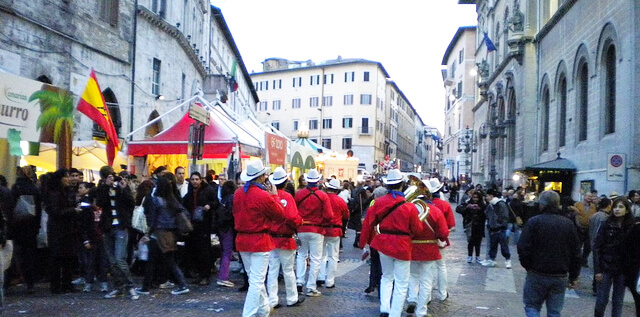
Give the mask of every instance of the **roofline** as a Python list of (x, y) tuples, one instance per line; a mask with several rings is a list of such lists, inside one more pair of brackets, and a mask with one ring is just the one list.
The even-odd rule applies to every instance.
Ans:
[(252, 81), (250, 76), (244, 63), (241, 55), (234, 40), (230, 30), (222, 13), (220, 8), (213, 5), (210, 5), (212, 12), (212, 14), (221, 26), (223, 33), (225, 37), (228, 41), (235, 56), (236, 57), (238, 66), (239, 66), (246, 81), (248, 81), (250, 91), (254, 98), (256, 102), (259, 102), (259, 98)]
[(387, 83), (390, 84), (395, 87), (399, 95), (401, 95), (403, 98), (411, 108), (416, 116), (418, 117), (423, 126), (425, 125), (424, 122), (419, 114), (415, 108), (403, 92), (393, 80), (387, 80)]
[[(364, 59), (360, 59), (356, 60), (352, 60), (343, 62), (332, 63), (328, 64), (322, 64), (310, 66), (292, 68), (280, 69), (264, 72), (255, 72), (250, 75), (257, 75), (277, 73), (281, 72), (296, 71), (310, 69), (324, 68), (349, 64), (375, 64), (382, 70), (386, 77), (386, 78), (390, 78), (390, 76), (384, 67), (380, 62), (372, 61)], [(277, 59), (288, 60), (282, 58), (270, 58), (273, 59)]]
[(454, 47), (462, 35), (466, 30), (473, 30), (475, 31), (477, 27), (475, 26), (461, 26), (463, 27), (459, 27), (448, 46), (445, 52), (441, 65), (447, 65), (447, 61)]

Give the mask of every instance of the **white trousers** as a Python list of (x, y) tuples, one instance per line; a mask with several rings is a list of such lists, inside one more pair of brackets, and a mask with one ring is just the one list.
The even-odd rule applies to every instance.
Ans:
[(440, 251), (442, 258), (436, 261), (437, 271), (437, 278), (438, 290), (439, 300), (445, 300), (447, 296), (447, 289), (448, 285), (447, 276), (447, 270), (445, 260), (446, 253), (445, 248), (441, 248)]
[(410, 276), (407, 300), (409, 302), (413, 302), (417, 305), (415, 313), (416, 316), (427, 316), (427, 305), (431, 298), (431, 294), (433, 286), (433, 280), (436, 273), (436, 261), (411, 261), (410, 270)]
[(337, 268), (337, 264), (339, 260), (339, 251), (340, 237), (330, 237), (324, 236), (324, 242), (323, 255), (320, 264), (320, 269), (319, 273), (318, 280), (325, 280), (325, 286), (331, 286), (335, 285), (335, 275)]
[(256, 316), (263, 317), (270, 315), (270, 309), (265, 284), (265, 280), (268, 269), (270, 252), (240, 252), (241, 257), (248, 275), (249, 283), (249, 287), (244, 304), (242, 316), (245, 317), (252, 317)]
[(320, 260), (322, 256), (324, 236), (322, 234), (307, 232), (297, 233), (301, 244), (298, 250), (296, 261), (297, 269), (296, 268), (297, 280), (297, 284), (303, 285), (306, 273), (306, 261), (308, 257), (310, 259), (309, 274), (306, 286), (307, 290), (317, 290), (316, 282), (320, 266)]
[[(380, 286), (380, 313), (389, 313), (389, 317), (400, 317), (402, 313), (403, 308), (407, 292), (410, 272), (410, 261), (399, 260), (388, 256), (379, 251), (382, 270), (382, 276)], [(391, 299), (392, 289), (393, 291), (393, 300)]]
[(273, 249), (270, 254), (267, 284), (267, 289), (270, 307), (275, 307), (278, 303), (278, 274), (281, 267), (282, 269), (285, 284), (287, 305), (294, 305), (298, 300), (298, 294), (296, 286), (296, 279), (294, 270), (295, 250)]

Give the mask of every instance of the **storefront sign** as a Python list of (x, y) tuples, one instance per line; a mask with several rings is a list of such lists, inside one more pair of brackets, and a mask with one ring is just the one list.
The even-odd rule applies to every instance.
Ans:
[(0, 138), (7, 138), (9, 129), (13, 129), (20, 132), (20, 139), (23, 141), (40, 142), (40, 133), (37, 128), (37, 122), (41, 112), (41, 106), (37, 100), (29, 101), (33, 93), (42, 90), (58, 90), (58, 88), (36, 81), (5, 73), (0, 73)]
[(625, 171), (626, 167), (626, 154), (608, 154), (607, 171), (607, 181), (625, 181), (625, 177), (626, 175)]
[(266, 138), (267, 156), (269, 164), (280, 165), (284, 166), (286, 162), (287, 144), (286, 138), (275, 135), (270, 133), (266, 133)]

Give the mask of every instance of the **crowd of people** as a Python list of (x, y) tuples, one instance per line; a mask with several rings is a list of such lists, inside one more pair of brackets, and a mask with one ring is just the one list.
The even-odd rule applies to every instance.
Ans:
[[(185, 168), (179, 166), (172, 173), (165, 167), (158, 167), (148, 179), (141, 180), (125, 171), (116, 174), (109, 166), (101, 167), (99, 183), (84, 182), (81, 171), (63, 169), (37, 177), (31, 166), (19, 167), (16, 181), (9, 190), (6, 180), (0, 175), (1, 216), (0, 221), (0, 244), (3, 250), (14, 248), (12, 260), (2, 280), (6, 289), (18, 283), (25, 284), (27, 293), (33, 293), (36, 282), (47, 278), (52, 294), (101, 291), (105, 298), (127, 297), (134, 301), (156, 289), (170, 289), (175, 296), (189, 293), (189, 284), (207, 286), (213, 281), (220, 287), (236, 287), (229, 277), (233, 258), (241, 262), (245, 282), (240, 289), (247, 292), (242, 316), (268, 316), (272, 310), (282, 307), (278, 293), (279, 275), (285, 281), (285, 306), (299, 306), (308, 298), (322, 296), (321, 288), (329, 290), (336, 287), (336, 269), (346, 230), (352, 228), (356, 233), (352, 246), (363, 249), (363, 260), (370, 257), (369, 284), (364, 293), (379, 291), (381, 316), (399, 316), (404, 312), (426, 317), (433, 288), (439, 301), (448, 300), (446, 256), (450, 231), (455, 230), (455, 217), (449, 201), (459, 201), (455, 212), (462, 214), (464, 232), (467, 238), (467, 263), (496, 268), (499, 246), (507, 269), (512, 268), (510, 242), (516, 244), (520, 262), (527, 271), (523, 299), (527, 316), (537, 316), (544, 301), (551, 316), (561, 312), (565, 287), (576, 287), (581, 266), (588, 266), (589, 253), (593, 254), (593, 290), (596, 301), (595, 316), (603, 316), (612, 289), (612, 316), (620, 316), (625, 287), (630, 288), (639, 311), (636, 287), (640, 262), (640, 193), (632, 190), (626, 198), (613, 193), (608, 197), (590, 191), (581, 202), (562, 199), (556, 192), (544, 191), (538, 198), (539, 211), (534, 214), (525, 211), (524, 189), (501, 190), (479, 186), (447, 186), (435, 178), (421, 180), (391, 169), (383, 179), (368, 179), (357, 184), (322, 175), (314, 168), (299, 178), (297, 189), (284, 168), (276, 168), (272, 173), (258, 160), (250, 161), (234, 181), (214, 172), (185, 174)], [(135, 285), (134, 274), (143, 275), (141, 285)], [(482, 240), (487, 239), (486, 255), (481, 255)]]

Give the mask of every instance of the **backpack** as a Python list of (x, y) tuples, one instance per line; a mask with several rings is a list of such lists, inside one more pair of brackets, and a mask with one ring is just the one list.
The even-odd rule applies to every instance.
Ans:
[(36, 216), (36, 208), (35, 199), (34, 195), (20, 195), (17, 201), (13, 211), (13, 221), (20, 221), (32, 218)]
[(228, 225), (232, 225), (234, 220), (233, 213), (230, 207), (231, 207), (229, 203), (229, 199), (233, 200), (233, 196), (229, 196), (231, 197), (226, 197), (220, 201), (219, 205), (215, 212), (215, 224), (220, 227)]

